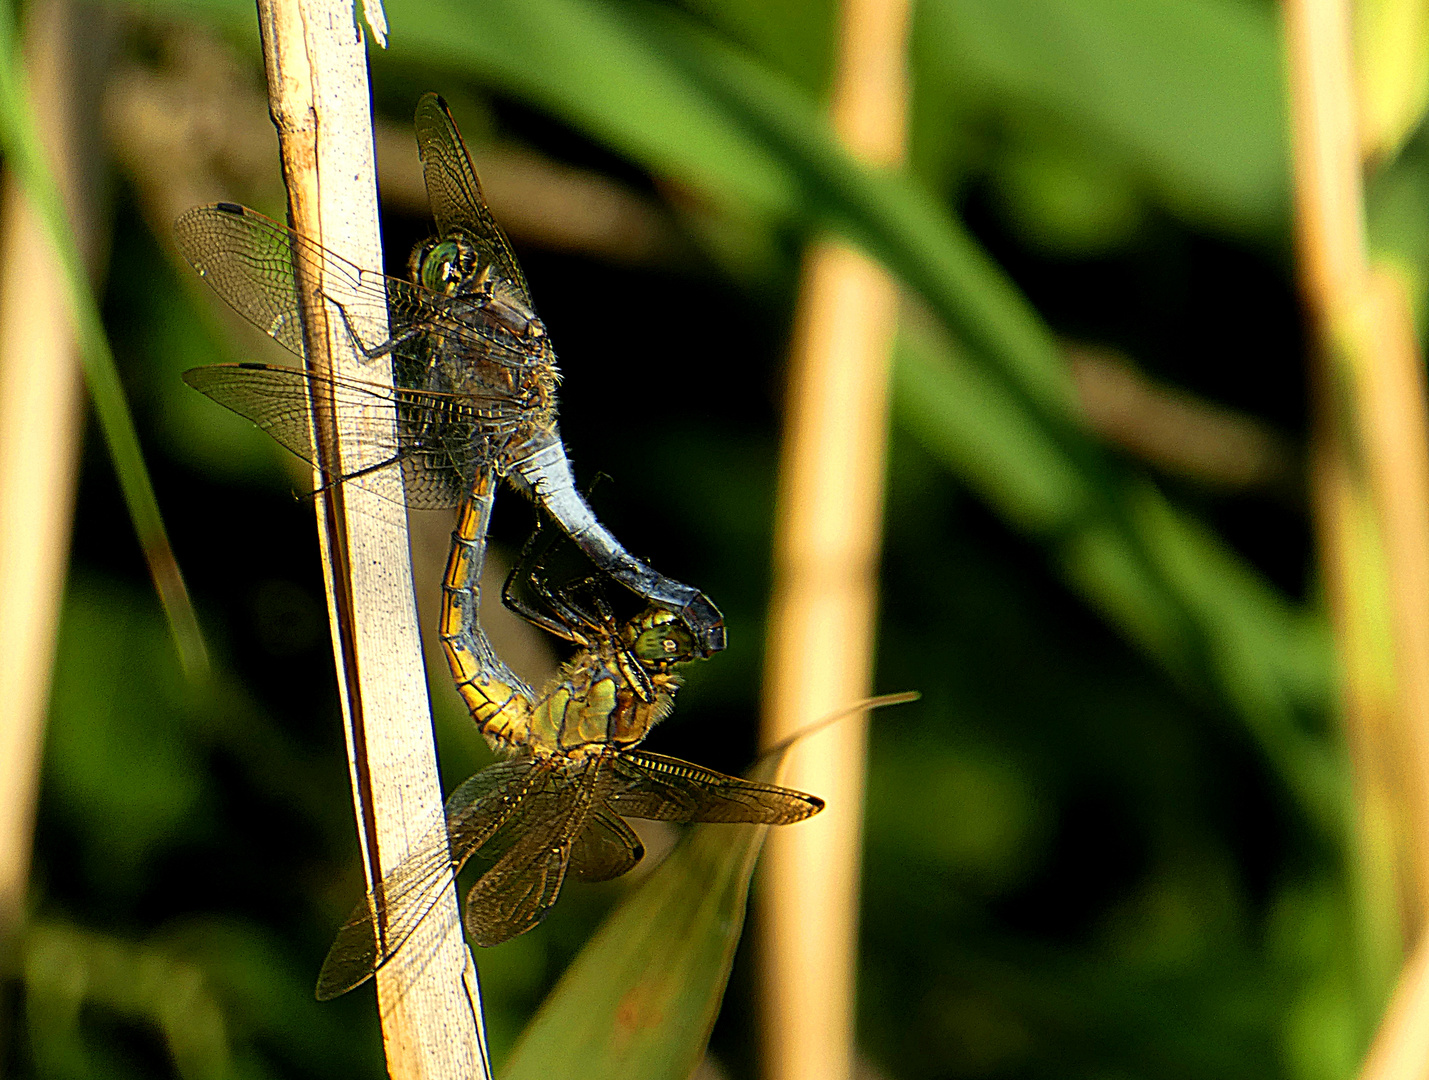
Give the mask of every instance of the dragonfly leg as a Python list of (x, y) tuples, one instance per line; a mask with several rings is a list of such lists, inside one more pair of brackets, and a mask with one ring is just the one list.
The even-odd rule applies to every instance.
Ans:
[[(527, 540), (523, 546), (517, 561), (508, 574), (502, 586), (502, 601), (507, 608), (534, 624), (562, 639), (583, 645), (588, 643), (586, 638), (575, 631), (573, 624), (553, 616), (544, 581), (540, 574), (554, 538), (549, 536), (549, 530), (544, 521)], [(516, 590), (517, 581), (524, 581), (527, 586), (548, 609), (543, 610), (527, 602)]]
[[(506, 606), (531, 622), (565, 640), (586, 646), (590, 640), (578, 627), (594, 628), (594, 624), (579, 611), (565, 602), (563, 596), (553, 593), (539, 572), (542, 568), (542, 561), (528, 562), (523, 552), (523, 559), (514, 567), (503, 585), (502, 598)], [(535, 595), (545, 610), (527, 603), (514, 589), (515, 582), (524, 577), (527, 588)]]
[(339, 313), (345, 328), (355, 348), (369, 361), (378, 359), (389, 354), (429, 328), (419, 325), (410, 326), (397, 335), (389, 337), (385, 342), (375, 346), (369, 346), (364, 342), (351, 322), (344, 305), (333, 297), (324, 294), (324, 299), (335, 307)]
[(512, 465), (507, 479), (536, 500), (599, 568), (639, 595), (676, 614), (691, 634), (699, 655), (708, 656), (725, 648), (726, 639), (722, 615), (712, 602), (700, 591), (661, 575), (629, 553), (595, 515), (576, 488), (567, 456), (558, 434)]
[[(615, 615), (601, 587), (601, 581), (597, 576), (592, 575), (562, 586), (559, 591), (561, 598), (573, 607), (579, 603), (573, 598), (580, 590), (586, 592), (603, 628), (602, 636), (616, 642), (624, 642), (616, 625)], [(621, 644), (620, 649), (626, 658), (629, 673), (637, 683), (636, 691), (642, 701), (654, 701), (655, 691), (648, 673), (629, 646)]]

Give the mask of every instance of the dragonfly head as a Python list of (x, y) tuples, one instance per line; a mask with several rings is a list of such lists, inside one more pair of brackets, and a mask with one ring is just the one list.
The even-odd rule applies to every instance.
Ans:
[(544, 328), (518, 288), (504, 278), (477, 245), (458, 235), (454, 237), (431, 238), (413, 250), (409, 265), (412, 280), (433, 293), (475, 301), (475, 307), (504, 329), (520, 337), (538, 339), (545, 335)]
[(451, 296), (459, 294), (484, 294), (490, 291), (490, 265), (482, 266), (475, 247), (458, 239), (431, 238), (413, 250), (409, 267), (412, 279), (426, 289), (439, 294)]
[(696, 659), (696, 651), (693, 639), (674, 614), (664, 609), (652, 608), (633, 621), (627, 629), (631, 636), (630, 650), (645, 667), (663, 670), (671, 665)]

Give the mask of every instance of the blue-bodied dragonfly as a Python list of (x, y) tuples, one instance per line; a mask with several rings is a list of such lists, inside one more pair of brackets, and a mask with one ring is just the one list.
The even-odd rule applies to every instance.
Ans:
[[(362, 483), (385, 466), (401, 468), (407, 505), (417, 508), (455, 507), (503, 479), (538, 502), (600, 569), (656, 607), (673, 613), (690, 636), (696, 656), (707, 656), (725, 647), (722, 615), (702, 592), (663, 576), (631, 555), (596, 517), (576, 487), (557, 423), (557, 358), (509, 242), (486, 206), (476, 172), (443, 99), (429, 92), (417, 104), (415, 130), (438, 235), (413, 249), (407, 281), (355, 265), (313, 241), (245, 207), (223, 202), (187, 211), (175, 224), (179, 248), (203, 278), (238, 312), (299, 357), (304, 350), (298, 295), (322, 291), (317, 281), (337, 279), (342, 285), (338, 313), (360, 351), (368, 357), (391, 356), (395, 388), (353, 379), (321, 376), (302, 369), (251, 363), (198, 367), (183, 374), (187, 384), (257, 424), (285, 447), (316, 465), (311, 418), (313, 398), (332, 401), (341, 438), (361, 444), (365, 460), (379, 463), (347, 476), (325, 476), (325, 483)], [(384, 316), (391, 335), (385, 342), (361, 341), (358, 331), (370, 314)]]

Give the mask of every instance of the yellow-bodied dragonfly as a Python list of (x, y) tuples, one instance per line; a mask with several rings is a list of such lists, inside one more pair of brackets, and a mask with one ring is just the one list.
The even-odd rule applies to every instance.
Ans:
[[(534, 622), (578, 645), (578, 651), (537, 694), (501, 663), (475, 618), (492, 492), (477, 489), (459, 523), (445, 581), (448, 600), (442, 632), (447, 654), (475, 720), (495, 750), (512, 755), (463, 782), (447, 800), (444, 823), (366, 897), (340, 931), (322, 969), (316, 990), (320, 1000), (335, 997), (364, 982), (405, 943), (447, 886), (450, 875), (475, 858), (483, 869), (465, 897), (463, 916), (468, 935), (477, 945), (493, 946), (532, 929), (548, 914), (568, 873), (584, 881), (606, 881), (630, 871), (644, 855), (642, 845), (623, 817), (689, 822), (787, 824), (808, 818), (824, 807), (817, 797), (777, 786), (757, 783), (635, 748), (670, 710), (680, 682), (676, 667), (698, 656), (690, 635), (670, 611), (651, 605), (629, 620), (617, 621), (599, 588), (602, 574), (556, 589), (546, 581), (536, 535), (502, 590), (508, 603)], [(522, 578), (540, 606), (521, 600), (513, 587)]]
[[(187, 384), (251, 420), (290, 450), (317, 465), (310, 419), (313, 399), (332, 402), (340, 436), (364, 447), (363, 460), (378, 463), (348, 476), (327, 476), (324, 482), (364, 484), (386, 466), (401, 468), (407, 505), (419, 508), (451, 508), (495, 478), (504, 479), (537, 501), (600, 569), (650, 603), (677, 615), (699, 657), (724, 648), (725, 630), (719, 611), (702, 592), (661, 575), (631, 555), (595, 516), (575, 485), (557, 423), (557, 358), (511, 246), (486, 206), (475, 170), (444, 101), (429, 93), (417, 104), (415, 130), (438, 235), (417, 246), (410, 257), (410, 282), (355, 265), (300, 234), (234, 203), (219, 203), (189, 210), (175, 224), (178, 246), (203, 278), (239, 313), (300, 357), (304, 350), (298, 295), (321, 294), (367, 358), (390, 357), (396, 389), (355, 379), (321, 377), (305, 370), (252, 363), (195, 368), (184, 374)], [(358, 329), (384, 320), (391, 336), (386, 341), (363, 342)]]

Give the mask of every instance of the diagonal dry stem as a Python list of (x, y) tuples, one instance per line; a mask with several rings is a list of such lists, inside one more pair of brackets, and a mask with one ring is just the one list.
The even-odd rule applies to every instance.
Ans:
[[(315, 501), (339, 684), (347, 734), (355, 807), (368, 887), (392, 873), (443, 812), (416, 612), (405, 516), (387, 509), (402, 502), (400, 475), (391, 469), (373, 476), (368, 486), (328, 485)], [(348, 0), (260, 0), (259, 12), (272, 112), (278, 131), (293, 228), (363, 266), (382, 267), (365, 44)], [(389, 1074), (401, 1080), (489, 1077), (475, 968), (462, 936), (454, 881), (405, 949), (420, 965), (394, 963), (380, 970), (376, 981)], [(306, 268), (298, 280), (315, 283), (311, 294), (301, 297), (307, 362), (315, 370), (371, 380), (392, 379), (387, 361), (364, 362), (339, 311), (342, 282), (322, 279), (318, 268)], [(331, 420), (332, 401), (313, 401), (320, 460), (327, 475), (346, 475), (368, 466), (357, 444), (338, 438)], [(370, 342), (387, 339), (386, 325), (363, 325), (354, 329)]]

